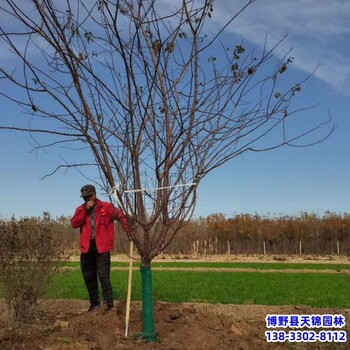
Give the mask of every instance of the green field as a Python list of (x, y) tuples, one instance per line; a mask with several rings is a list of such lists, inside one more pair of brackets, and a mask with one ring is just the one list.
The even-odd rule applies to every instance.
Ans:
[[(158, 301), (177, 302), (200, 302), (230, 304), (283, 305), (304, 305), (320, 307), (350, 308), (350, 276), (345, 274), (309, 273), (273, 273), (212, 271), (214, 272), (192, 271), (158, 271), (153, 271), (154, 300)], [(79, 268), (64, 272), (54, 278), (47, 294), (47, 298), (82, 299), (87, 299), (87, 292)], [(115, 300), (125, 300), (127, 292), (127, 285), (128, 271), (112, 271), (111, 276)], [(132, 300), (141, 300), (141, 287), (140, 274), (137, 270), (133, 272)], [(192, 267), (207, 267), (208, 263), (190, 263)], [(260, 266), (265, 264), (243, 264), (249, 267)], [(232, 267), (243, 267), (233, 263), (227, 263)], [(334, 266), (325, 264), (323, 268), (330, 269)], [(304, 268), (309, 269), (309, 264), (303, 264)], [(157, 266), (173, 266), (162, 263)], [(127, 266), (127, 264), (119, 264), (113, 266)], [(275, 268), (281, 264), (270, 264)], [(282, 264), (293, 266), (293, 269), (295, 264)], [(216, 267), (220, 263), (214, 263)], [(226, 262), (222, 266), (227, 267)], [(319, 269), (324, 265), (318, 265)]]

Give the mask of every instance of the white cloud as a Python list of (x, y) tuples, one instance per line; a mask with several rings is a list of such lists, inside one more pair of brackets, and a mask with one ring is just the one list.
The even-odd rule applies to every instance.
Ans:
[[(293, 48), (293, 55), (296, 59), (294, 65), (310, 74), (318, 64), (321, 64), (314, 75), (328, 84), (341, 93), (350, 94), (350, 64), (348, 58), (350, 51), (348, 37), (350, 33), (350, 2), (341, 0), (257, 0), (248, 7), (236, 20), (229, 30), (258, 46), (263, 46), (266, 34), (270, 43), (277, 43), (284, 35), (288, 34), (287, 42), (276, 51), (276, 55), (283, 55), (288, 48)], [(216, 6), (215, 21), (223, 22), (247, 1), (239, 0), (218, 1)]]

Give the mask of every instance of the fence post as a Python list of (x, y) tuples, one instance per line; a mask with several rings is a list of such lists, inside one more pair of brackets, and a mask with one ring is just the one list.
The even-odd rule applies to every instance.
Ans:
[(302, 252), (302, 243), (300, 239), (299, 244), (299, 253), (301, 256)]
[(264, 240), (263, 242), (263, 247), (264, 255), (266, 255), (266, 244)]
[(230, 253), (230, 241), (227, 241), (227, 254), (229, 257)]
[(337, 255), (340, 255), (340, 249), (339, 242), (337, 239)]

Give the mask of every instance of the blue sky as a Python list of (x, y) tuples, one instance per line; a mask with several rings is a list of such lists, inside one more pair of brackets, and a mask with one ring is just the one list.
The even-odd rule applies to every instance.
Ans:
[[(339, 213), (350, 212), (350, 164), (349, 160), (350, 132), (349, 104), (350, 96), (350, 45), (348, 40), (350, 32), (350, 3), (342, 0), (282, 0), (278, 1), (256, 0), (227, 30), (224, 36), (231, 36), (239, 41), (242, 36), (248, 44), (260, 49), (266, 38), (271, 46), (288, 33), (287, 39), (277, 53), (281, 55), (292, 48), (295, 59), (292, 70), (292, 76), (298, 79), (312, 72), (319, 63), (319, 68), (303, 88), (300, 101), (306, 105), (320, 104), (316, 108), (308, 112), (306, 118), (318, 117), (324, 120), (330, 113), (337, 128), (331, 137), (324, 142), (309, 148), (282, 148), (271, 152), (255, 154), (244, 154), (211, 173), (200, 185), (197, 206), (195, 213), (196, 217), (220, 212), (230, 216), (236, 213), (257, 213), (262, 215), (297, 214), (301, 211), (317, 213), (321, 215), (327, 210)], [(12, 215), (21, 216), (41, 215), (42, 211), (49, 211), (53, 216), (72, 215), (76, 206), (80, 204), (79, 188), (89, 181), (77, 172), (72, 170), (65, 174), (60, 172), (53, 176), (40, 180), (46, 174), (50, 172), (58, 165), (63, 151), (51, 149), (44, 153), (31, 152), (34, 142), (28, 135), (11, 132), (0, 132), (0, 161), (1, 165), (0, 180), (1, 185), (0, 215), (7, 217)], [(213, 28), (246, 2), (239, 0), (217, 1), (212, 24)], [(0, 124), (4, 117), (18, 117), (22, 110), (1, 98)], [(0, 48), (0, 66), (6, 63), (9, 56)]]

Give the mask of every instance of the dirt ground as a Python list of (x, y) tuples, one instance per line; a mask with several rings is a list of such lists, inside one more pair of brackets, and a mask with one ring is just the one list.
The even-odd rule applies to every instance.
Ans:
[[(318, 264), (350, 264), (350, 255), (338, 255), (334, 254), (324, 255), (316, 255), (312, 254), (308, 255), (289, 254), (291, 255), (275, 254), (239, 254), (223, 255), (185, 254), (180, 253), (176, 254), (160, 254), (152, 261), (157, 263), (166, 262), (242, 262), (249, 263), (253, 262), (258, 263), (291, 263)], [(129, 262), (130, 260), (127, 254), (113, 254), (110, 259), (114, 262)], [(79, 261), (79, 255), (72, 255), (69, 261)], [(140, 257), (134, 252), (133, 259), (134, 262), (140, 262)]]
[[(350, 264), (350, 255), (337, 255), (333, 254), (325, 255), (316, 255), (312, 254), (308, 255), (289, 254), (291, 255), (275, 254), (237, 254), (225, 255), (183, 254), (180, 253), (176, 254), (160, 254), (152, 261), (157, 262), (230, 262), (251, 262), (286, 263), (296, 263), (319, 264)], [(125, 254), (112, 255), (112, 261), (129, 261), (129, 257)], [(71, 261), (79, 261), (79, 256), (72, 256)], [(135, 255), (135, 261), (139, 260), (139, 257)]]
[[(88, 305), (87, 301), (58, 300), (52, 301), (46, 300), (41, 302), (39, 306), (40, 314), (34, 325), (17, 333), (6, 326), (4, 319), (4, 305), (1, 303), (0, 338), (0, 350), (32, 349), (37, 350), (114, 350), (130, 349), (149, 350), (203, 350), (234, 349), (240, 350), (297, 349), (350, 349), (350, 342), (345, 344), (325, 343), (286, 343), (274, 344), (266, 342), (265, 337), (266, 325), (265, 318), (267, 314), (341, 314), (345, 316), (346, 320), (350, 320), (350, 310), (320, 309), (301, 306), (278, 306), (234, 305), (220, 305), (185, 303), (179, 304), (155, 303), (155, 324), (158, 338), (156, 342), (147, 344), (142, 340), (133, 339), (133, 336), (141, 331), (141, 304), (133, 301), (130, 315), (129, 338), (124, 338), (125, 320), (125, 302), (117, 302), (114, 309), (104, 314), (101, 310), (86, 312)], [(350, 336), (350, 325), (348, 321), (345, 329)]]

